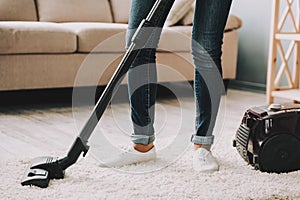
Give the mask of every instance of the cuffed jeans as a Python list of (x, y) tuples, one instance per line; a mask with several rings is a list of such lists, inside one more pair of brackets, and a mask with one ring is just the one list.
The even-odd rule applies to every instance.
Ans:
[[(222, 78), (221, 55), (222, 55), (221, 46), (222, 48), (224, 30), (228, 16), (232, 0), (196, 0), (191, 46), (195, 69), (194, 86), (194, 92), (196, 104), (195, 132), (192, 136), (191, 141), (196, 144), (211, 145), (214, 139), (213, 132), (220, 102), (221, 95), (225, 93)], [(164, 23), (163, 19), (157, 26), (157, 30), (149, 40), (145, 47), (140, 52), (130, 68), (128, 74), (128, 90), (130, 99), (131, 115), (134, 130), (132, 136), (132, 142), (139, 144), (149, 144), (155, 140), (154, 127), (153, 128), (156, 93), (157, 88), (156, 84), (157, 80), (156, 69), (156, 49), (158, 42), (160, 33)], [(126, 40), (126, 46), (129, 47), (132, 36), (142, 20), (145, 19), (155, 2), (155, 0), (132, 0), (129, 23)]]

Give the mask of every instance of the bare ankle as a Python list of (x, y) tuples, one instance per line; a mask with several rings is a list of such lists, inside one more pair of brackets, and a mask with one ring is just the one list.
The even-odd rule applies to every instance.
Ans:
[(142, 144), (135, 144), (133, 145), (135, 150), (140, 151), (138, 152), (143, 152), (143, 153), (147, 152), (153, 148), (154, 146), (154, 144), (152, 143), (150, 143), (146, 145)]
[(204, 148), (209, 151), (210, 151), (211, 145), (204, 145), (198, 144), (194, 144), (194, 147), (195, 149)]

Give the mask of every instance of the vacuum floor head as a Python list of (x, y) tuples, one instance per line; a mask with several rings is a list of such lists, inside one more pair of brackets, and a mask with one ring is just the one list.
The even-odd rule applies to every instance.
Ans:
[(50, 179), (60, 179), (64, 178), (64, 170), (61, 168), (58, 157), (39, 157), (34, 159), (33, 159), (28, 166), (22, 179), (21, 183), (23, 186), (28, 185), (32, 185), (44, 188), (48, 187), (48, 186)]

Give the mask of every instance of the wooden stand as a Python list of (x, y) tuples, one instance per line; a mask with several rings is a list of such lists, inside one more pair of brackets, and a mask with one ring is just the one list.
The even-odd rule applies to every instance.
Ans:
[(270, 35), (269, 60), (268, 61), (267, 86), (267, 103), (273, 103), (275, 97), (288, 99), (296, 102), (300, 102), (299, 76), (300, 40), (299, 17), (300, 17), (299, 6), (300, 0), (273, 0), (272, 12), (272, 17)]

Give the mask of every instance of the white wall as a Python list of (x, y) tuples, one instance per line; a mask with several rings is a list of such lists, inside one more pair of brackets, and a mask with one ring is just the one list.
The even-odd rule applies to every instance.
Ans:
[(231, 13), (237, 15), (243, 21), (243, 25), (239, 32), (239, 51), (238, 60), (237, 77), (235, 82), (234, 80), (234, 85), (238, 85), (241, 87), (252, 87), (258, 89), (264, 89), (266, 81), (267, 63), (268, 58), (269, 38), (270, 25), (272, 8), (272, 4), (273, 0), (234, 0), (232, 6)]

